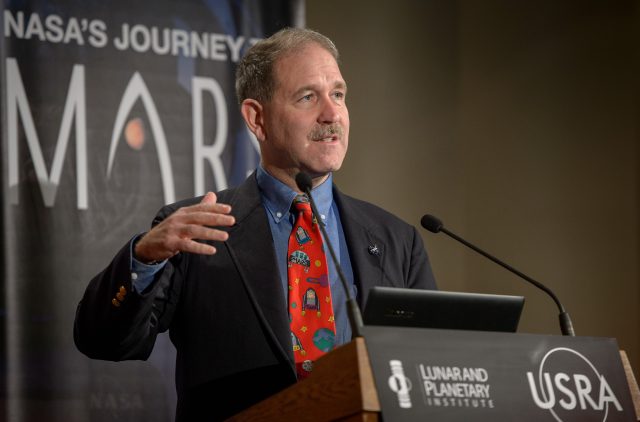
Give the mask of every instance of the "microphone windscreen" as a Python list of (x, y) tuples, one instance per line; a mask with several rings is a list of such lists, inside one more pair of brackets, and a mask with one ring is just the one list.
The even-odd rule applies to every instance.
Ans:
[(443, 227), (443, 223), (437, 217), (427, 214), (421, 218), (421, 224), (424, 228), (433, 233), (439, 233)]
[(306, 173), (304, 172), (300, 172), (296, 175), (295, 180), (298, 187), (301, 191), (307, 193), (308, 191), (309, 193), (312, 188), (312, 180), (310, 176)]

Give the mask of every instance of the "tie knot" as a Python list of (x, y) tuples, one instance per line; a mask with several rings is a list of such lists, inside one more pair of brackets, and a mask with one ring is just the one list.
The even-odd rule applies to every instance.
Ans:
[(297, 195), (294, 199), (293, 204), (296, 210), (299, 211), (303, 211), (310, 210), (310, 206), (309, 199), (306, 195)]

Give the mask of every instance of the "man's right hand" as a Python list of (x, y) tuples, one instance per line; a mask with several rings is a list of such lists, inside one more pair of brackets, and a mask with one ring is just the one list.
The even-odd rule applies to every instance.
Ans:
[(216, 203), (217, 199), (214, 193), (208, 192), (199, 204), (188, 207), (181, 208), (154, 227), (136, 243), (134, 251), (135, 258), (144, 263), (150, 263), (170, 258), (180, 252), (186, 252), (199, 254), (212, 255), (216, 253), (216, 248), (208, 244), (202, 243), (195, 240), (226, 241), (229, 236), (227, 232), (211, 227), (228, 227), (235, 224), (235, 219), (230, 213), (232, 208), (226, 204)]

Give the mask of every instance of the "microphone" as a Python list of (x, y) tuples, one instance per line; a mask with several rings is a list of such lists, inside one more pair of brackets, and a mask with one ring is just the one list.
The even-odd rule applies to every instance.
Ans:
[(362, 337), (362, 330), (363, 324), (361, 312), (355, 300), (352, 296), (345, 277), (336, 255), (333, 247), (328, 237), (324, 223), (321, 219), (316, 207), (315, 202), (311, 194), (312, 184), (311, 178), (307, 173), (299, 172), (295, 178), (296, 183), (299, 189), (307, 195), (309, 199), (313, 214), (320, 229), (325, 242), (329, 250), (333, 262), (337, 270), (339, 278), (347, 297), (347, 311), (353, 338)]
[(424, 228), (433, 233), (437, 233), (442, 232), (475, 251), (511, 272), (515, 274), (542, 290), (554, 300), (560, 312), (559, 317), (561, 331), (564, 336), (575, 336), (572, 322), (570, 317), (562, 305), (557, 297), (548, 287), (526, 275), (470, 243), (445, 228), (441, 220), (434, 216), (427, 214), (422, 217), (421, 224)]

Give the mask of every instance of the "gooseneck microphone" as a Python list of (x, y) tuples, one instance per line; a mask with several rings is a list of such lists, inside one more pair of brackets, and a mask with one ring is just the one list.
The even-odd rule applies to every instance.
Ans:
[(326, 231), (324, 222), (321, 219), (316, 207), (315, 202), (311, 194), (312, 184), (311, 178), (307, 173), (301, 172), (296, 175), (295, 180), (298, 188), (308, 196), (311, 205), (312, 211), (317, 223), (321, 230), (324, 241), (328, 248), (333, 262), (337, 270), (339, 278), (344, 289), (347, 297), (346, 303), (348, 316), (352, 333), (352, 338), (362, 337), (362, 328), (363, 324), (361, 312), (355, 300), (352, 296), (345, 277), (332, 245)]
[(564, 308), (555, 294), (549, 288), (486, 252), (458, 236), (445, 228), (441, 220), (431, 215), (427, 214), (422, 217), (421, 224), (424, 228), (433, 233), (443, 232), (454, 239), (506, 269), (522, 278), (542, 290), (550, 296), (556, 304), (560, 312), (559, 317), (561, 331), (564, 336), (575, 336), (575, 334), (570, 316)]

